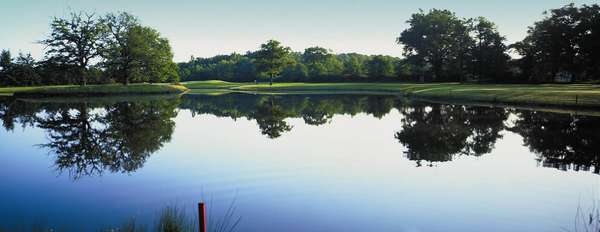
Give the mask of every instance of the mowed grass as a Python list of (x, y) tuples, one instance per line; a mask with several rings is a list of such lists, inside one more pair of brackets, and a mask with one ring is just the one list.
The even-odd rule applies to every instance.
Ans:
[(473, 84), (447, 83), (430, 83), (426, 84), (416, 83), (275, 83), (271, 86), (266, 83), (259, 84), (249, 83), (235, 83), (219, 81), (194, 82), (182, 83), (186, 87), (190, 88), (192, 93), (199, 91), (205, 91), (213, 89), (244, 92), (285, 93), (319, 93), (323, 94), (352, 93), (391, 94), (430, 99), (475, 102), (485, 102), (511, 104), (530, 105), (572, 106), (585, 107), (600, 107), (600, 86), (589, 84)]
[(0, 96), (4, 95), (8, 95), (9, 96), (14, 94), (15, 93), (20, 92), (31, 91), (36, 90), (42, 88), (59, 88), (72, 87), (69, 85), (61, 85), (59, 86), (45, 86), (25, 87), (0, 87)]
[(50, 86), (22, 87), (16, 87), (0, 88), (0, 95), (29, 96), (99, 96), (122, 95), (132, 95), (155, 94), (175, 94), (182, 93), (188, 90), (185, 86), (180, 85), (162, 84), (152, 84), (142, 83), (140, 84), (136, 84), (124, 85), (120, 84), (98, 85), (90, 85), (84, 86), (72, 85)]
[(229, 89), (243, 86), (248, 85), (255, 84), (253, 83), (241, 83), (229, 82), (217, 80), (210, 80), (208, 81), (196, 81), (184, 82), (181, 84), (190, 89)]

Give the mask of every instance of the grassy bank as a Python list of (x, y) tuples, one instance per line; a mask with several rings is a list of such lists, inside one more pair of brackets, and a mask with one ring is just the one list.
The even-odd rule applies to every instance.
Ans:
[(432, 100), (497, 103), (512, 105), (537, 105), (579, 107), (600, 107), (600, 87), (589, 84), (542, 84), (538, 85), (530, 84), (475, 84), (441, 83), (422, 84), (416, 83), (276, 83), (271, 86), (267, 84), (241, 83), (234, 83), (219, 81), (201, 81), (181, 83), (192, 91), (190, 93), (206, 92), (211, 90), (220, 92), (227, 91), (268, 93), (286, 93), (295, 94), (325, 93), (336, 94), (355, 93), (378, 94), (392, 94)]
[(132, 84), (128, 85), (114, 84), (108, 85), (94, 85), (80, 86), (74, 85), (52, 86), (20, 87), (0, 88), (0, 95), (13, 95), (17, 97), (58, 96), (103, 96), (126, 95), (136, 95), (159, 94), (176, 94), (185, 92), (188, 89), (181, 85), (159, 84)]
[(132, 84), (127, 86), (118, 84), (107, 85), (69, 86), (49, 86), (0, 88), (0, 95), (13, 95), (17, 97), (43, 97), (104, 96), (165, 94), (176, 94), (183, 93), (189, 90), (191, 94), (210, 94), (215, 95), (236, 92), (270, 93), (275, 94), (384, 94), (403, 95), (418, 99), (467, 103), (489, 103), (511, 105), (533, 105), (563, 107), (587, 107), (600, 108), (600, 86), (588, 84), (544, 84), (540, 85), (518, 84), (475, 84), (441, 83), (422, 84), (414, 83), (276, 83), (271, 86), (265, 83), (258, 84), (252, 83), (236, 83), (221, 81), (199, 81), (195, 82), (185, 82), (181, 85), (159, 84)]

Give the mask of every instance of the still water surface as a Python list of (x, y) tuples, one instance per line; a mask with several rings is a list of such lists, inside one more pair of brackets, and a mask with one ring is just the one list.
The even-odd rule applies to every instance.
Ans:
[(193, 217), (195, 204), (201, 200), (208, 201), (213, 224), (233, 203), (236, 216), (242, 217), (236, 231), (553, 231), (574, 230), (578, 211), (590, 210), (599, 197), (600, 117), (503, 108), (477, 107), (416, 102), (390, 96), (322, 95), (275, 96), (231, 94), (221, 96), (186, 95), (181, 98), (164, 98), (33, 100), (0, 99), (0, 206), (0, 230), (25, 231), (37, 226), (63, 231), (93, 231), (117, 227), (133, 217), (139, 223), (152, 227), (160, 210), (167, 206), (178, 206)]

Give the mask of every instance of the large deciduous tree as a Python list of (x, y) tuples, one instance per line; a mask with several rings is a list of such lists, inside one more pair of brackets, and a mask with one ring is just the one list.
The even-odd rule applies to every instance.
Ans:
[(135, 73), (139, 80), (146, 81), (153, 83), (164, 82), (175, 82), (179, 81), (178, 66), (172, 61), (173, 55), (168, 39), (162, 37), (158, 31), (149, 27), (137, 26), (132, 28), (129, 34), (129, 40), (133, 56), (137, 66)]
[(129, 84), (135, 64), (129, 37), (130, 32), (133, 27), (139, 26), (138, 19), (129, 13), (123, 12), (124, 13), (116, 14), (110, 13), (103, 17), (102, 20), (107, 30), (103, 38), (106, 44), (102, 54), (105, 59), (103, 63), (108, 73), (114, 78), (120, 81), (124, 84)]
[(506, 54), (507, 46), (503, 43), (506, 39), (499, 33), (495, 24), (483, 17), (479, 17), (474, 21), (472, 29), (474, 36), (474, 44), (472, 47), (472, 61), (471, 66), (473, 78), (480, 80), (488, 80), (501, 81), (506, 75), (508, 60), (511, 58)]
[(459, 80), (464, 74), (465, 57), (467, 54), (469, 46), (472, 41), (469, 35), (469, 30), (467, 26), (467, 20), (458, 18), (454, 13), (447, 10), (443, 10), (433, 9), (426, 13), (422, 11), (414, 14), (407, 22), (410, 25), (408, 29), (404, 30), (397, 39), (397, 43), (404, 45), (404, 50), (405, 56), (409, 57), (418, 62), (416, 65), (423, 66), (431, 65), (433, 70), (432, 77), (433, 81), (442, 81)]
[(136, 18), (128, 13), (124, 12), (119, 14), (107, 14), (102, 20), (107, 29), (104, 39), (106, 46), (103, 51), (104, 65), (111, 75), (126, 85), (133, 81), (166, 82), (175, 82), (179, 80), (178, 67), (172, 60), (173, 54), (168, 40), (160, 35), (157, 31), (149, 27), (142, 26)]
[(343, 64), (338, 60), (336, 56), (332, 54), (329, 50), (321, 47), (312, 47), (305, 49), (305, 50), (302, 56), (302, 62), (307, 66), (308, 70), (310, 76), (314, 77), (327, 76), (340, 75), (343, 70)]
[(68, 18), (61, 18), (55, 17), (50, 24), (51, 32), (47, 39), (41, 41), (47, 48), (46, 54), (49, 58), (67, 66), (72, 65), (76, 67), (81, 79), (81, 85), (86, 85), (86, 69), (90, 66), (90, 61), (99, 56), (99, 52), (101, 45), (101, 37), (104, 32), (104, 26), (98, 20), (94, 13), (77, 12), (79, 13), (71, 13)]
[(511, 46), (523, 57), (520, 61), (520, 65), (525, 75), (530, 81), (539, 82), (553, 81), (557, 79), (569, 79), (573, 81), (580, 79), (597, 79), (600, 74), (600, 32), (600, 6), (596, 4), (577, 7), (572, 3), (561, 8), (551, 10), (543, 20), (536, 22), (529, 28), (527, 37)]
[(277, 76), (283, 70), (285, 66), (291, 64), (291, 60), (289, 57), (292, 50), (288, 47), (283, 47), (280, 42), (274, 40), (270, 40), (266, 43), (261, 45), (261, 47), (255, 54), (255, 64), (259, 72), (268, 76), (270, 81), (271, 86), (273, 82), (273, 78)]
[(600, 16), (600, 5), (596, 4), (591, 5), (584, 5), (579, 8), (579, 18), (580, 20), (576, 28), (578, 36), (577, 40), (578, 42), (580, 58), (579, 56), (582, 71), (585, 75), (585, 78), (592, 79), (600, 79), (600, 41)]

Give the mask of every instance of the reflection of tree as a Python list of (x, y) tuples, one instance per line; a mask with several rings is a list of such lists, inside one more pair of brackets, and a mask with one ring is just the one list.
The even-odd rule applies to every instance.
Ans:
[(4, 128), (9, 131), (13, 130), (16, 124), (20, 124), (24, 127), (27, 126), (31, 126), (35, 123), (36, 115), (39, 110), (39, 106), (35, 104), (29, 103), (24, 104), (24, 103), (11, 98), (5, 97), (0, 97), (0, 120)]
[(119, 103), (112, 105), (108, 105), (103, 108), (91, 108), (85, 103), (78, 103), (73, 107), (66, 107), (53, 112), (48, 112), (39, 118), (38, 123), (39, 127), (46, 130), (50, 141), (42, 146), (51, 150), (56, 156), (56, 166), (59, 171), (68, 171), (72, 177), (76, 179), (85, 176), (102, 174), (104, 170), (126, 173), (132, 172), (143, 166), (148, 156), (162, 147), (163, 143), (168, 142), (173, 131), (174, 123), (171, 119), (176, 115), (176, 101), (153, 101), (151, 102), (137, 102)]
[(306, 124), (310, 125), (314, 125), (316, 126), (326, 124), (330, 122), (333, 116), (324, 111), (319, 111), (319, 109), (317, 108), (307, 108), (307, 110), (303, 111), (302, 114), (302, 118)]
[(401, 131), (396, 133), (396, 137), (401, 143), (407, 147), (406, 155), (411, 160), (437, 162), (450, 161), (453, 155), (458, 153), (466, 146), (465, 141), (469, 134), (464, 128), (465, 121), (461, 116), (455, 112), (457, 107), (453, 106), (444, 106), (436, 105), (430, 108), (422, 106), (409, 111), (404, 113), (403, 126)]
[(394, 105), (395, 99), (390, 97), (391, 96), (368, 96), (367, 99), (366, 97), (367, 101), (365, 112), (371, 114), (375, 117), (379, 119), (386, 115), (390, 112)]
[(538, 155), (539, 161), (543, 166), (556, 168), (562, 170), (583, 170), (588, 171), (592, 168), (594, 173), (600, 173), (600, 124), (597, 117), (575, 116), (564, 114), (560, 114), (530, 111), (520, 111), (516, 114), (519, 116), (511, 130), (520, 134), (523, 138), (525, 146), (529, 146), (530, 150)]
[(109, 126), (103, 131), (105, 152), (109, 154), (106, 159), (106, 163), (112, 172), (131, 172), (143, 166), (147, 157), (161, 148), (164, 143), (170, 141), (174, 129), (175, 123), (169, 119), (176, 117), (175, 104), (164, 104), (164, 102), (156, 102), (152, 104), (143, 104), (137, 103), (126, 102), (107, 107), (107, 114), (101, 121)]
[(193, 115), (209, 113), (221, 117), (228, 117), (234, 119), (244, 117), (257, 120), (261, 133), (271, 138), (276, 138), (281, 136), (285, 132), (289, 131), (293, 128), (285, 122), (285, 118), (302, 118), (306, 124), (318, 126), (331, 122), (334, 115), (339, 114), (344, 114), (355, 115), (359, 113), (366, 113), (374, 116), (380, 118), (389, 113), (394, 107), (396, 103), (397, 97), (393, 96), (358, 95), (295, 95), (277, 96), (237, 94), (229, 94), (222, 96), (184, 96), (182, 108), (191, 110)]
[(504, 123), (508, 116), (508, 112), (504, 109), (500, 108), (474, 107), (466, 107), (465, 111), (468, 121), (468, 126), (471, 130), (471, 134), (466, 149), (467, 153), (479, 156), (480, 155), (490, 153), (494, 147), (495, 144), (498, 139), (502, 138), (501, 131), (505, 128)]
[(460, 154), (478, 156), (490, 152), (497, 139), (500, 138), (499, 132), (504, 128), (503, 122), (507, 116), (503, 109), (492, 108), (470, 107), (451, 105), (434, 105), (428, 106), (422, 105), (418, 105), (402, 112), (404, 116), (402, 130), (396, 133), (395, 138), (407, 147), (406, 156), (411, 160), (416, 160), (419, 167), (422, 160), (433, 162), (440, 162), (451, 161), (454, 156)]
[(42, 145), (56, 153), (56, 166), (59, 171), (69, 170), (71, 175), (76, 178), (83, 175), (92, 175), (102, 171), (103, 149), (99, 141), (103, 137), (100, 129), (92, 126), (98, 119), (96, 115), (90, 116), (89, 109), (85, 103), (81, 103), (73, 108), (65, 108), (55, 112), (49, 112), (47, 116), (39, 119), (39, 127), (48, 131), (48, 139), (52, 142)]
[(10, 131), (14, 129), (14, 123), (15, 125), (14, 118), (14, 111), (10, 108), (12, 108), (11, 105), (12, 101), (8, 101), (9, 99), (7, 98), (5, 99), (1, 99), (0, 104), (0, 119), (2, 119), (2, 125), (6, 130)]
[(333, 117), (334, 113), (332, 112), (337, 112), (342, 105), (335, 102), (333, 102), (329, 99), (324, 99), (320, 101), (315, 101), (310, 98), (305, 98), (302, 111), (301, 110), (300, 115), (306, 124), (310, 125), (314, 125), (316, 126), (325, 124), (330, 122)]
[(258, 125), (260, 129), (262, 134), (266, 135), (271, 139), (280, 137), (284, 132), (290, 131), (293, 127), (283, 120), (287, 117), (287, 116), (283, 110), (282, 107), (275, 104), (272, 96), (269, 101), (265, 101), (261, 103), (257, 106), (257, 110), (255, 116)]
[[(430, 104), (405, 104), (402, 100), (392, 96), (334, 95), (310, 95), (276, 96), (231, 94), (223, 96), (184, 96), (182, 105), (176, 100), (139, 101), (116, 103), (102, 103), (94, 102), (64, 103), (24, 102), (9, 98), (0, 98), (0, 121), (7, 130), (11, 130), (16, 126), (39, 126), (47, 131), (49, 143), (45, 144), (56, 156), (56, 165), (59, 170), (70, 172), (75, 179), (86, 175), (98, 175), (105, 171), (128, 173), (141, 168), (149, 156), (160, 149), (164, 143), (169, 141), (174, 128), (174, 122), (170, 119), (176, 116), (176, 106), (187, 109), (197, 114), (211, 114), (221, 117), (256, 119), (260, 132), (273, 140), (293, 129), (286, 121), (287, 118), (302, 118), (306, 124), (319, 125), (331, 122), (334, 115), (367, 113), (376, 117), (382, 117), (396, 107), (403, 114), (402, 129), (395, 134), (395, 138), (407, 148), (406, 157), (420, 165), (422, 161), (437, 162), (451, 161), (456, 155), (472, 155), (477, 156), (491, 152), (501, 135), (508, 112), (500, 108), (472, 107)], [(516, 111), (517, 119), (510, 130), (523, 136), (525, 145), (538, 155), (541, 165), (566, 170), (591, 170), (600, 173), (600, 124), (597, 117), (590, 117), (530, 111)]]

